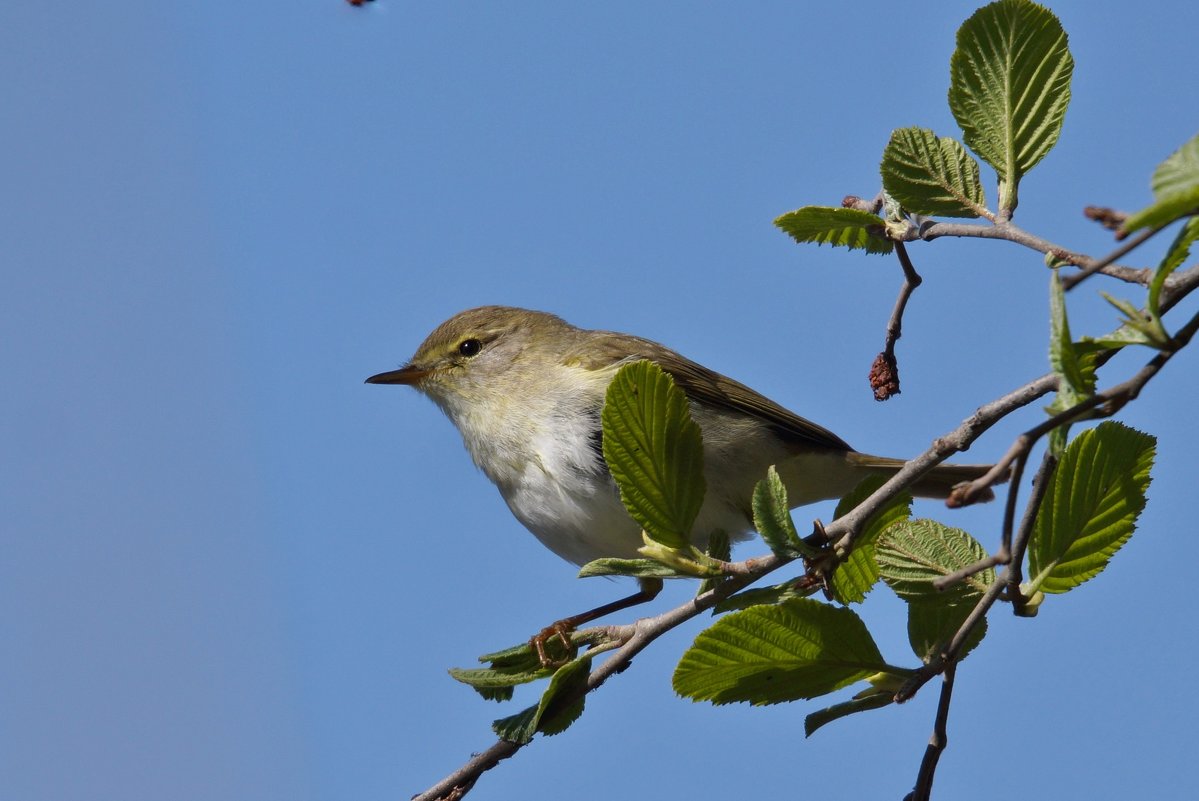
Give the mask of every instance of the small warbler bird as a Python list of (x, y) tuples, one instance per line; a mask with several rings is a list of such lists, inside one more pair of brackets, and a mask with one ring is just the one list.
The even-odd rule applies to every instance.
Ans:
[[(580, 329), (549, 313), (499, 306), (486, 306), (461, 312), (440, 325), (428, 336), (405, 367), (368, 378), (366, 383), (410, 385), (430, 397), (458, 428), (475, 463), (497, 487), (515, 517), (555, 554), (580, 565), (602, 557), (634, 558), (643, 542), (640, 526), (627, 514), (602, 455), (601, 412), (609, 383), (622, 365), (641, 359), (653, 361), (669, 374), (689, 399), (691, 415), (701, 429), (707, 493), (692, 532), (700, 548), (717, 529), (736, 540), (752, 531), (751, 497), (755, 485), (773, 464), (785, 484), (792, 507), (843, 495), (869, 475), (894, 473), (904, 461), (858, 453), (834, 433), (789, 411), (760, 394), (653, 341), (621, 333)], [(989, 466), (941, 465), (912, 487), (916, 496), (945, 498), (955, 484), (981, 476)], [(654, 596), (661, 582), (643, 581), (640, 594), (561, 622), (576, 624)]]

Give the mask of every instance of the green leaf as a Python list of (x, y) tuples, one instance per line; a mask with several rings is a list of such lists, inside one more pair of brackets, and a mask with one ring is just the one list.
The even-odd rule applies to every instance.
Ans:
[(897, 199), (907, 211), (921, 214), (960, 217), (993, 216), (986, 208), (984, 191), (979, 178), (979, 165), (958, 141), (950, 137), (939, 138), (930, 130), (917, 127), (895, 129), (884, 151), (880, 169), (884, 187), (888, 194)]
[(755, 606), (719, 619), (713, 626), (700, 633), (677, 666), (673, 678), (673, 689), (682, 696), (715, 703), (746, 702), (761, 705), (821, 696), (879, 672), (907, 674), (904, 669), (887, 666), (861, 619), (850, 609), (832, 606), (800, 597), (775, 606)]
[(872, 690), (848, 701), (837, 704), (807, 715), (805, 719), (805, 736), (809, 737), (820, 728), (833, 721), (856, 713), (884, 707), (894, 703), (894, 692)]
[(603, 455), (620, 490), (621, 499), (630, 514), (656, 542), (670, 548), (689, 546), (691, 528), (702, 504), (705, 490), (701, 431), (690, 415), (686, 395), (657, 364), (642, 360), (621, 367), (609, 386), (602, 414)]
[(976, 11), (957, 31), (957, 46), (951, 60), (951, 85), (948, 102), (969, 146), (997, 171), (1000, 181), (1000, 208), (1013, 211), (1017, 204), (1017, 187), (1021, 177), (1052, 149), (1059, 137), (1070, 96), (1070, 84), (1074, 63), (1068, 47), (1068, 38), (1055, 14), (1030, 0), (998, 0)]
[(1180, 217), (1199, 212), (1199, 135), (1196, 135), (1158, 166), (1151, 181), (1156, 202), (1128, 217), (1121, 228), (1121, 237), (1145, 227), (1160, 227)]
[(631, 576), (641, 578), (677, 578), (690, 576), (652, 559), (601, 558), (590, 562), (582, 566), (577, 577), (582, 578), (600, 576)]
[(486, 699), (499, 701), (510, 700), (514, 686), (544, 678), (552, 674), (552, 669), (543, 667), (537, 655), (527, 642), (504, 650), (481, 656), (478, 661), (491, 664), (486, 668), (452, 668), (448, 671), (451, 677), (470, 686)]
[(1196, 134), (1157, 167), (1151, 180), (1151, 184), (1155, 197), (1161, 199), (1180, 192), (1189, 191), (1199, 186), (1199, 134)]
[(517, 685), (534, 681), (549, 675), (549, 671), (539, 669), (527, 671), (510, 671), (487, 668), (450, 668), (449, 672), (451, 677), (474, 688), (490, 700), (508, 700), (504, 697), (499, 697), (491, 691), (503, 688), (510, 689)]
[(885, 254), (893, 251), (893, 243), (885, 237), (882, 221), (875, 215), (856, 209), (832, 207), (808, 206), (782, 215), (775, 220), (774, 224), (800, 243), (828, 244), (864, 250), (868, 253)]
[(554, 674), (539, 703), (516, 714), (494, 721), (492, 728), (502, 740), (522, 744), (529, 742), (537, 731), (551, 736), (563, 731), (580, 716), (584, 708), (585, 698), (581, 696), (572, 701), (570, 697), (584, 690), (590, 672), (591, 658), (585, 655), (559, 668)]
[[(831, 589), (834, 598), (844, 604), (861, 602), (879, 579), (879, 570), (875, 555), (876, 544), (880, 534), (892, 525), (909, 517), (912, 500), (910, 494), (904, 493), (895, 497), (867, 521), (863, 529), (854, 542), (853, 550), (837, 567), (831, 579)], [(888, 478), (883, 476), (873, 476), (866, 479), (840, 500), (834, 514), (835, 519), (846, 515), (878, 489)]]
[(933, 581), (950, 575), (987, 558), (987, 552), (979, 542), (963, 530), (946, 526), (934, 520), (918, 519), (905, 521), (888, 529), (877, 545), (877, 559), (882, 577), (897, 595), (910, 602), (963, 602), (982, 593), (995, 579), (994, 569), (986, 569), (940, 592), (934, 587)]
[[(711, 534), (704, 554), (711, 559), (726, 562), (731, 559), (731, 542), (727, 533), (718, 529)], [(715, 588), (723, 578), (721, 577), (706, 578), (699, 583), (696, 592), (697, 597)]]
[(1173, 194), (1129, 216), (1121, 229), (1121, 233), (1128, 234), (1143, 228), (1156, 228), (1164, 226), (1182, 217), (1199, 213), (1199, 186), (1189, 190)]
[[(1050, 298), (1051, 325), (1049, 355), (1050, 366), (1059, 379), (1055, 401), (1045, 409), (1051, 415), (1072, 407), (1089, 397), (1094, 391), (1094, 357), (1085, 358), (1079, 354), (1072, 339), (1067, 316), (1064, 292), (1059, 272), (1055, 270), (1051, 275)], [(1060, 454), (1064, 447), (1069, 428), (1067, 424), (1050, 431), (1049, 446), (1053, 453)]]
[(1087, 398), (1094, 390), (1094, 376), (1085, 374), (1074, 346), (1067, 317), (1064, 291), (1059, 272), (1054, 270), (1051, 277), (1050, 298), (1051, 323), (1049, 360), (1051, 368), (1059, 377), (1059, 393), (1066, 395), (1067, 405), (1073, 405)]
[[(1091, 342), (1107, 344), (1141, 344), (1158, 348), (1166, 347), (1169, 339), (1159, 316), (1148, 310), (1142, 310), (1129, 301), (1116, 298), (1104, 292), (1100, 292), (1101, 296), (1121, 313), (1123, 322), (1120, 328), (1103, 337), (1087, 340)], [(1152, 297), (1152, 288), (1149, 295)]]
[(1029, 549), (1030, 583), (1021, 589), (1026, 596), (1039, 589), (1046, 593), (1066, 592), (1100, 573), (1113, 555), (1133, 533), (1138, 515), (1143, 508), (1155, 451), (1156, 438), (1111, 421), (1081, 433), (1066, 449), (1038, 513)]
[(774, 553), (784, 558), (811, 557), (818, 553), (817, 549), (805, 542), (798, 534), (791, 515), (785, 486), (773, 465), (768, 470), (767, 477), (759, 481), (755, 487), (752, 498), (752, 509), (755, 528)]
[(1199, 217), (1193, 217), (1184, 224), (1170, 246), (1166, 255), (1155, 272), (1150, 284), (1148, 306), (1149, 311), (1160, 323), (1160, 303), (1162, 290), (1168, 277), (1190, 257), (1191, 247), (1199, 237)]
[[(975, 602), (979, 596), (954, 603), (942, 602), (913, 602), (908, 604), (908, 635), (913, 652), (926, 664), (930, 662), (944, 650), (975, 607)], [(959, 661), (964, 658), (981, 642), (987, 631), (987, 621), (985, 616), (980, 619), (964, 642), (956, 657)]]

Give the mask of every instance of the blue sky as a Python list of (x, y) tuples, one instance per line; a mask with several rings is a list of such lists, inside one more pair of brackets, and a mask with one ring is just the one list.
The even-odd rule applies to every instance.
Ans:
[[(497, 707), (449, 679), (444, 670), (523, 639), (550, 620), (610, 599), (627, 588), (608, 580), (581, 580), (515, 522), (435, 407), (409, 390), (362, 385), (364, 377), (400, 365), (435, 323), (468, 306), (498, 302), (553, 311), (580, 325), (630, 331), (659, 340), (755, 387), (871, 452), (911, 456), (985, 402), (1046, 371), (1046, 272), (1038, 256), (1007, 243), (939, 242), (912, 249), (926, 281), (912, 300), (900, 348), (904, 394), (884, 405), (873, 402), (864, 380), (900, 281), (894, 260), (795, 246), (770, 224), (780, 212), (878, 190), (877, 160), (892, 128), (916, 124), (955, 133), (945, 101), (954, 31), (974, 4), (627, 3), (419, 4), (382, 0), (357, 10), (338, 0), (166, 3), (8, 3), (0, 13), (1, 356), (6, 382), (0, 397), (0, 635), (0, 797), (16, 799), (400, 799), (425, 788), (492, 741), (488, 723), (532, 700)], [(995, 614), (989, 637), (960, 669), (937, 797), (1008, 797), (1013, 784), (1048, 795), (1123, 798), (1194, 790), (1193, 598), (1187, 569), (1199, 556), (1192, 520), (1194, 425), (1181, 413), (1197, 389), (1194, 353), (1183, 354), (1122, 419), (1160, 437), (1158, 463), (1141, 529), (1101, 579), (1046, 604), (1033, 622)], [(471, 798), (729, 797), (734, 794), (896, 799), (909, 789), (930, 729), (936, 694), (833, 724), (805, 741), (801, 721), (814, 704), (714, 708), (677, 699), (668, 688), (671, 669), (699, 623), (670, 635), (590, 699), (587, 715), (563, 736), (541, 739), (483, 779)], [(1077, 64), (1061, 145), (1024, 182), (1017, 222), (1051, 239), (1098, 256), (1111, 240), (1079, 214), (1088, 203), (1132, 209), (1148, 203), (1151, 169), (1199, 128), (1189, 81), (1199, 14), (1192, 3), (1057, 2)], [(908, 659), (901, 605), (879, 588), (862, 611), (888, 659)], [(1136, 298), (1133, 290), (1097, 279), (1070, 297), (1075, 334), (1106, 332), (1115, 318), (1096, 290)], [(929, 504), (918, 508), (996, 543), (999, 506), (951, 514)], [(1041, 412), (1030, 408), (975, 445), (970, 461), (994, 460)], [(1146, 357), (1137, 352), (1110, 364), (1111, 381)], [(692, 588), (675, 583), (656, 604), (677, 605)], [(820, 505), (796, 512), (800, 522), (832, 512)]]

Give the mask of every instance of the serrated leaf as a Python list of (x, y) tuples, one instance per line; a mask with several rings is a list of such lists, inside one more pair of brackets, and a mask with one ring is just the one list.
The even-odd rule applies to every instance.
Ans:
[(1121, 234), (1126, 235), (1146, 227), (1159, 227), (1185, 215), (1199, 211), (1199, 134), (1189, 140), (1157, 167), (1151, 180), (1155, 201), (1147, 207), (1129, 216), (1121, 227)]
[(650, 559), (601, 558), (590, 562), (582, 566), (577, 576), (579, 578), (602, 576), (629, 576), (641, 578), (676, 578), (689, 576), (657, 561)]
[(816, 555), (817, 549), (802, 540), (798, 534), (791, 515), (785, 486), (773, 465), (768, 470), (767, 477), (759, 481), (755, 487), (752, 498), (752, 510), (755, 528), (774, 553), (785, 558), (810, 557)]
[(985, 195), (979, 177), (979, 165), (958, 141), (950, 137), (938, 137), (930, 130), (917, 127), (895, 129), (884, 151), (880, 169), (885, 191), (899, 201), (907, 211), (921, 214), (960, 217), (991, 216), (985, 205)]
[(491, 663), (487, 668), (452, 668), (448, 671), (452, 678), (470, 686), (487, 700), (505, 701), (512, 697), (512, 687), (550, 676), (553, 670), (543, 667), (533, 650), (527, 643), (480, 657), (480, 662)]
[(881, 219), (867, 212), (856, 209), (832, 207), (808, 206), (782, 215), (775, 220), (774, 224), (800, 243), (827, 244), (855, 249), (862, 249), (871, 254), (885, 254), (893, 251), (893, 243), (884, 237), (884, 228)]
[(809, 737), (820, 728), (833, 721), (856, 713), (884, 707), (894, 703), (894, 693), (873, 691), (866, 694), (807, 715), (805, 719), (805, 737)]
[(1196, 134), (1157, 167), (1151, 180), (1151, 185), (1156, 198), (1164, 198), (1179, 192), (1188, 191), (1199, 186), (1199, 134)]
[(534, 681), (550, 675), (550, 671), (546, 670), (515, 671), (499, 670), (488, 668), (451, 668), (448, 672), (456, 680), (466, 684), (478, 690), (505, 687), (510, 687)]
[(1023, 594), (1030, 595), (1038, 589), (1046, 593), (1066, 592), (1100, 573), (1113, 555), (1133, 533), (1137, 519), (1144, 506), (1155, 452), (1156, 438), (1110, 420), (1078, 435), (1065, 450), (1038, 513), (1029, 549), (1029, 572), (1031, 578)]
[(852, 610), (832, 606), (800, 597), (774, 606), (756, 606), (728, 615), (700, 634), (678, 663), (673, 678), (673, 687), (681, 696), (718, 703), (743, 702), (762, 705), (823, 695), (879, 672), (906, 672), (886, 665), (864, 624)]
[(705, 490), (701, 431), (690, 415), (686, 395), (657, 364), (642, 360), (621, 367), (609, 386), (602, 415), (604, 457), (619, 488), (622, 501), (630, 514), (656, 542), (670, 548), (681, 548), (689, 545), (691, 528), (702, 504)]
[(539, 703), (511, 716), (494, 721), (492, 729), (502, 740), (522, 744), (529, 742), (537, 731), (551, 736), (563, 731), (581, 715), (585, 702), (582, 696), (572, 701), (566, 699), (584, 689), (590, 672), (591, 658), (585, 654), (556, 670)]
[(933, 581), (950, 575), (987, 557), (987, 552), (979, 542), (963, 530), (946, 526), (934, 520), (917, 519), (905, 521), (888, 529), (877, 545), (877, 559), (883, 580), (902, 598), (910, 602), (949, 601), (957, 602), (982, 593), (995, 579), (994, 569), (984, 570), (940, 592), (933, 585)]
[[(841, 603), (860, 603), (879, 580), (879, 570), (875, 555), (876, 544), (880, 534), (893, 524), (909, 517), (912, 500), (910, 494), (904, 493), (895, 497), (867, 521), (863, 529), (855, 540), (853, 549), (835, 570), (831, 579), (830, 586), (834, 598)], [(886, 476), (873, 476), (864, 480), (838, 502), (834, 515), (835, 519), (845, 516), (886, 482)]]
[[(916, 601), (908, 604), (908, 628), (909, 642), (914, 652), (926, 665), (942, 652), (973, 610), (978, 596), (974, 595), (956, 602)], [(985, 615), (978, 622), (967, 637), (957, 655), (957, 661), (963, 659), (982, 641), (987, 629), (987, 621)]]
[(951, 60), (950, 108), (964, 133), (965, 142), (997, 171), (1000, 179), (1000, 208), (1010, 210), (1017, 206), (1017, 185), (1022, 176), (1042, 159), (1057, 142), (1069, 102), (1073, 60), (1068, 47), (1068, 38), (1055, 14), (1030, 0), (999, 0), (976, 11), (957, 31), (957, 46)]

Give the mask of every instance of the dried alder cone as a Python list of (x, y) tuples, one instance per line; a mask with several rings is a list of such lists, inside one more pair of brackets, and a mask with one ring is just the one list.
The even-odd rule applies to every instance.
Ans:
[(869, 377), (870, 385), (873, 390), (875, 399), (880, 402), (900, 393), (898, 369), (894, 356), (885, 352), (880, 352), (872, 364)]

